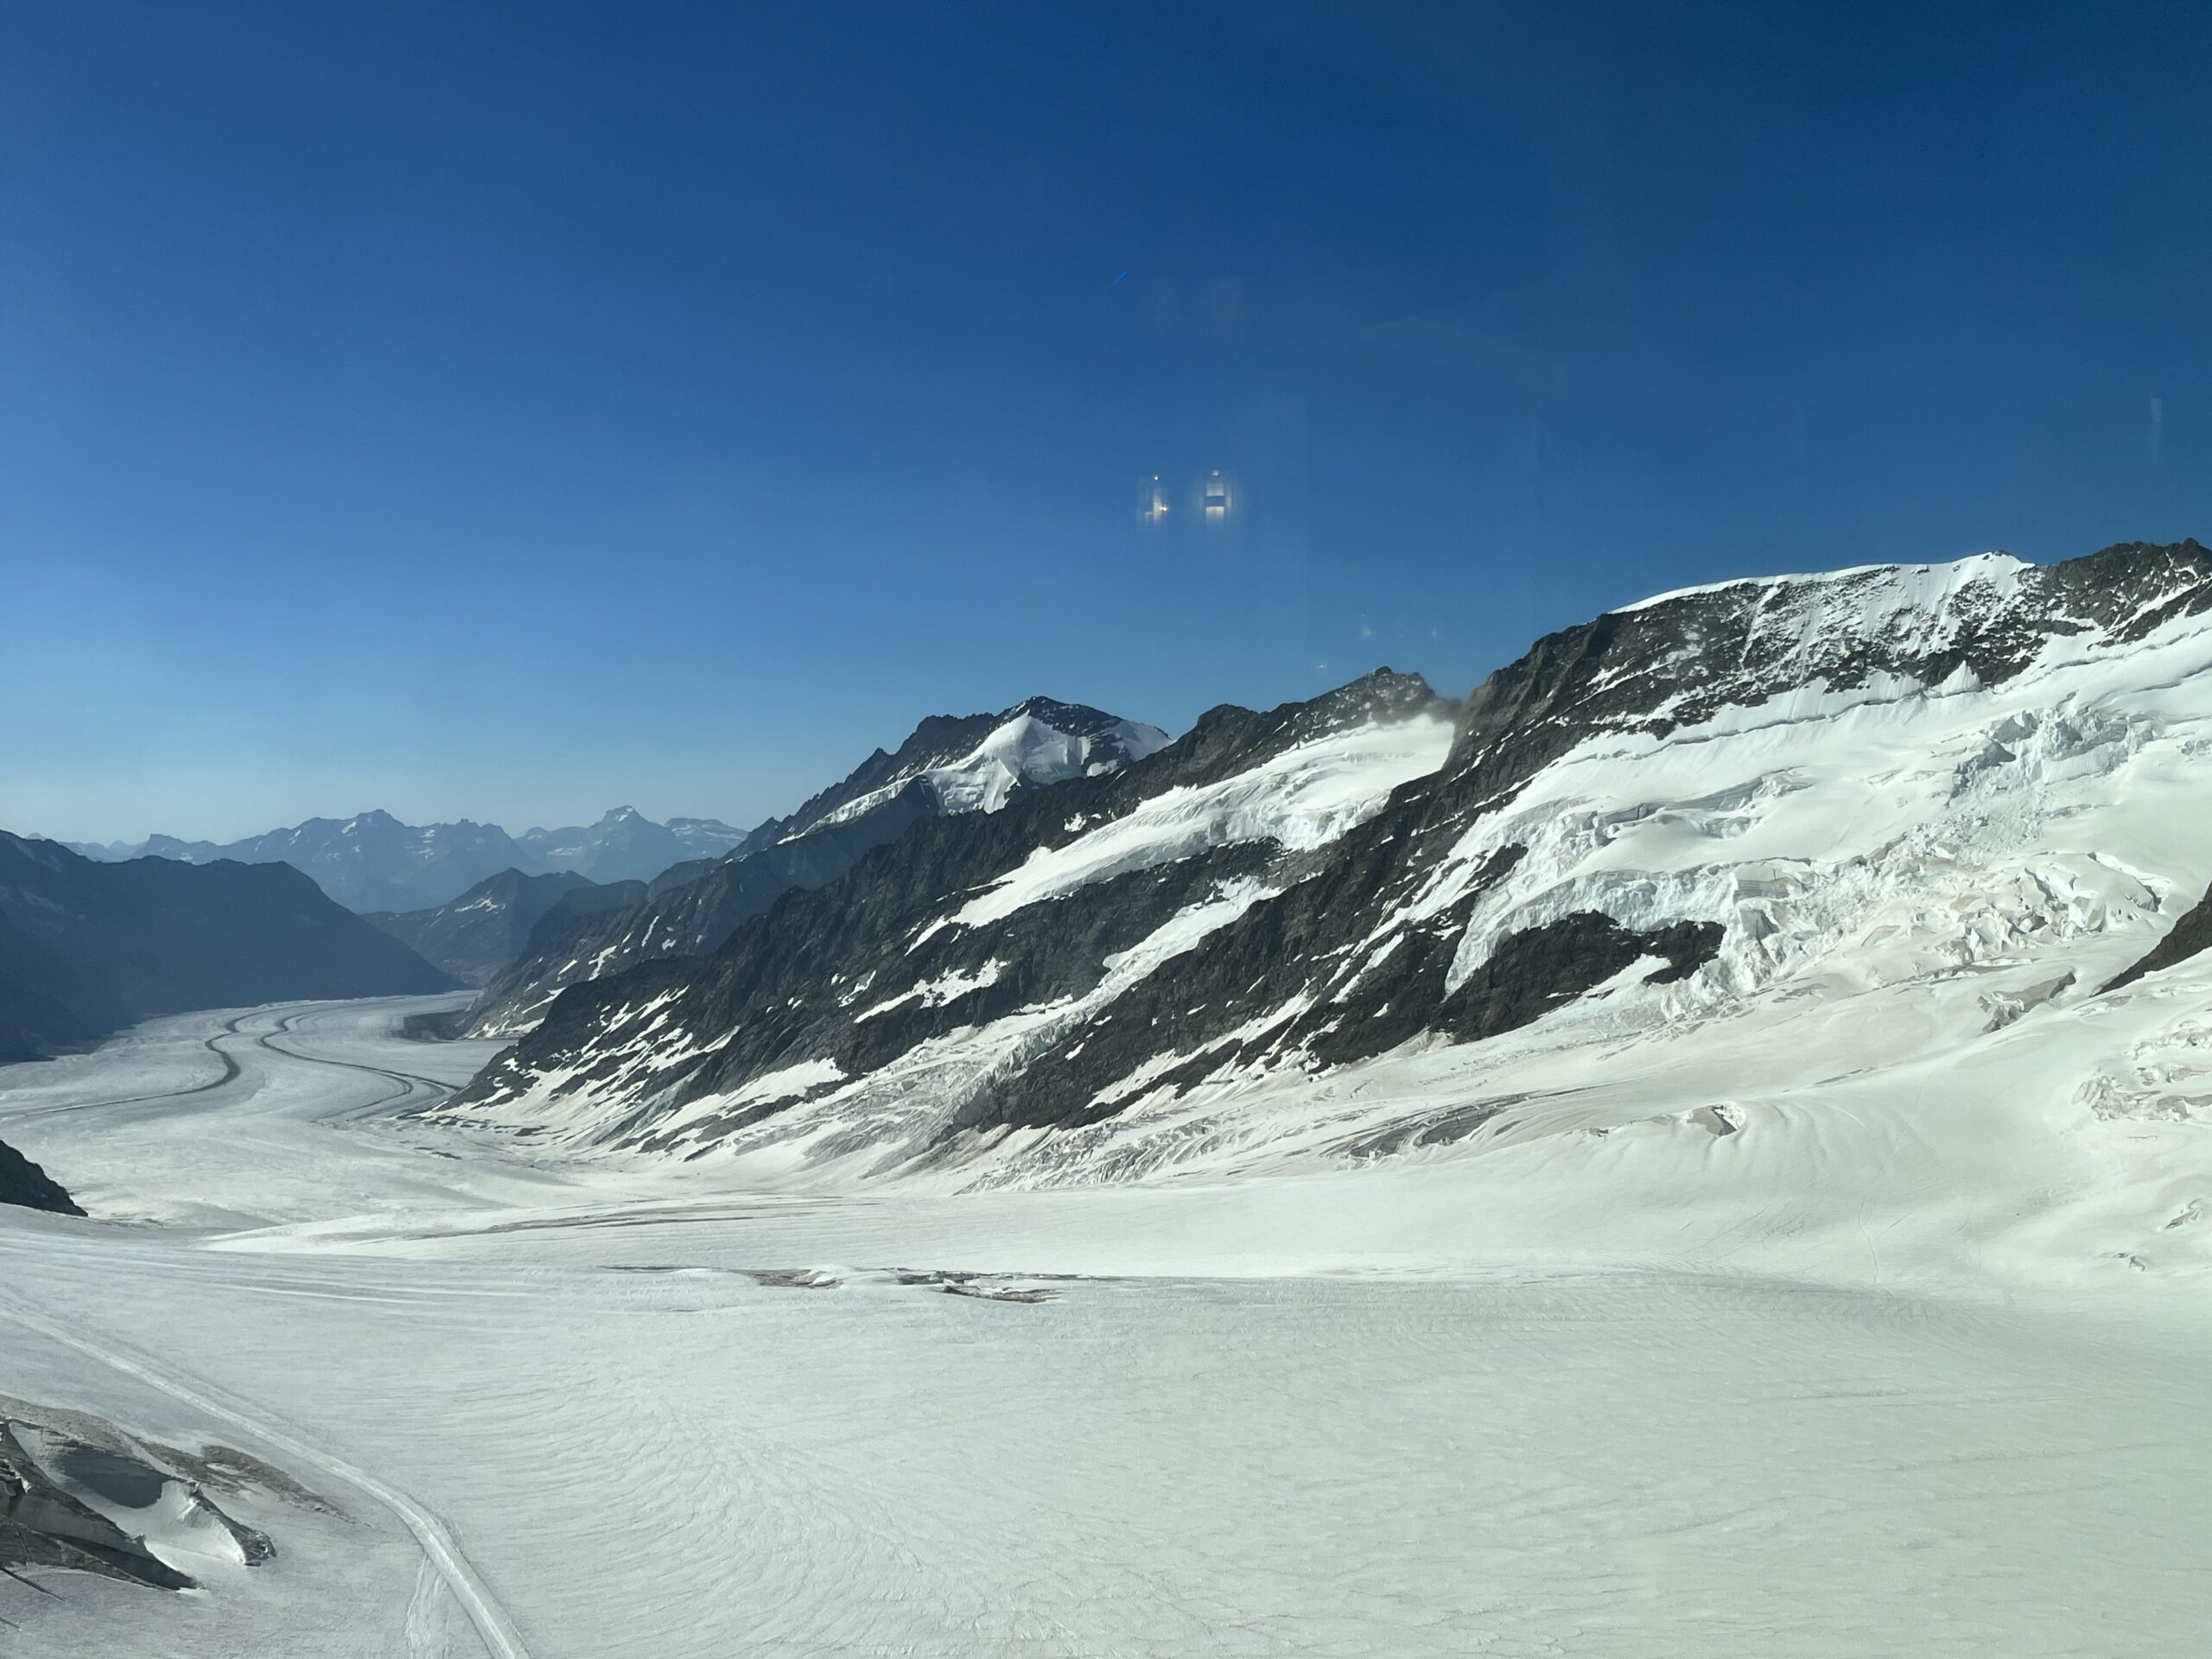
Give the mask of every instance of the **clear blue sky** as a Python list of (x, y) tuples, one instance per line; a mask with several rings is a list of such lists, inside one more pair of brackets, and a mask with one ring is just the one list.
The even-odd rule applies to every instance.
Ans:
[[(412, 820), (574, 821), (614, 803), (747, 821), (787, 805), (928, 712), (992, 709), (1040, 690), (1179, 728), (1207, 705), (1303, 696), (1384, 661), (1459, 691), (1541, 632), (1656, 589), (1737, 574), (2007, 549), (2055, 559), (2123, 538), (2212, 535), (2211, 13), (2204, 7), (925, 4), (175, 6), (15, 3), (0, 16), (0, 824), (83, 838), (242, 832), (379, 804)], [(1179, 493), (1217, 466), (1239, 486), (1232, 533), (1137, 527), (1139, 482), (1157, 472)]]

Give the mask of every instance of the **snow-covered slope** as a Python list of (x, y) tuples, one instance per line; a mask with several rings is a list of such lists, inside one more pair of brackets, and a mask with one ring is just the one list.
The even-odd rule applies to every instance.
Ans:
[[(2212, 1466), (2202, 1427), (2212, 1332), (2202, 1291), (2202, 1124), (2054, 1106), (2056, 1066), (2084, 1029), (2185, 1097), (2204, 1050), (2157, 1038), (2212, 995), (2212, 963), (2195, 959), (2158, 995), (2031, 1014), (1932, 1065), (1885, 1058), (1897, 1026), (1840, 1004), (1764, 1035), (1808, 1082), (1783, 1098), (1732, 1075), (1762, 1020), (1706, 1024), (1642, 1060), (1649, 1120), (1621, 1125), (1604, 1044), (1522, 1070), (1526, 1128), (1401, 1155), (1305, 1157), (1299, 1173), (1217, 1179), (1224, 1154), (1186, 1154), (1204, 1179), (947, 1193), (918, 1179), (804, 1197), (754, 1190), (721, 1160), (591, 1156), (387, 1116), (442, 1094), (488, 1046), (402, 1041), (401, 1022), (451, 1000), (279, 1007), (168, 1020), (62, 1062), (0, 1071), (0, 1135), (41, 1160), (93, 1212), (89, 1223), (0, 1206), (0, 1412), (189, 1476), (276, 1553), (257, 1567), (201, 1553), (175, 1559), (205, 1590), (188, 1600), (0, 1549), (10, 1658), (523, 1655), (537, 1659), (897, 1654), (914, 1659), (1572, 1655), (1574, 1659), (2077, 1659), (2197, 1651)], [(1353, 1066), (1300, 1085), (1308, 1122), (1387, 1107)], [(1869, 1028), (1841, 1066), (1832, 1038), (1853, 1018)]]
[(846, 778), (812, 798), (788, 817), (770, 819), (748, 834), (728, 856), (668, 868), (630, 904), (550, 914), (519, 959), (491, 982), (471, 1019), (477, 1036), (510, 1035), (531, 1028), (563, 988), (658, 958), (711, 950), (789, 889), (817, 887), (842, 875), (856, 860), (925, 817), (995, 812), (1038, 789), (1074, 779), (1107, 775), (1160, 748), (1168, 740), (1159, 729), (1086, 707), (1035, 696), (1000, 713), (925, 718), (895, 753), (877, 749)]
[(461, 1109), (593, 1146), (728, 1158), (734, 1179), (831, 1183), (900, 1170), (969, 1186), (1484, 1153), (1560, 1133), (1736, 1135), (1825, 1088), (1838, 1100), (1972, 1075), (2005, 1079), (2054, 1114), (2190, 1116), (2192, 1027), (2113, 1012), (2160, 1005), (2158, 976), (2095, 997), (2197, 900), (2212, 868), (2196, 833), (2212, 713), (2212, 554), (2130, 545), (2050, 568), (2004, 557), (1735, 583), (1664, 596), (1546, 639), (1452, 712), (1388, 681), (1268, 716), (1217, 717), (1122, 777), (1065, 786), (956, 842), (928, 825), (842, 880), (749, 924), (711, 961), (658, 964), (569, 993), (535, 1034), (478, 1077)]

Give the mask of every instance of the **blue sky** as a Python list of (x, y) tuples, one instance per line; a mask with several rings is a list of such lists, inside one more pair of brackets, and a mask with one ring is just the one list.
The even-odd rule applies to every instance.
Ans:
[[(1014, 5), (173, 7), (72, 0), (0, 13), (0, 824), (79, 838), (238, 833), (379, 805), (408, 817), (574, 822), (614, 803), (747, 822), (791, 804), (926, 714), (996, 708), (1040, 690), (1179, 728), (1214, 702), (1272, 704), (1389, 662), (1459, 691), (1549, 629), (1659, 588), (1738, 574), (2007, 549), (2056, 559), (2124, 538), (2212, 535), (2212, 160), (2202, 111), (2212, 30), (2204, 8), (1912, 6)], [(1232, 529), (1137, 525), (1138, 486), (1159, 473), (1179, 503), (1215, 467), (1237, 482)]]

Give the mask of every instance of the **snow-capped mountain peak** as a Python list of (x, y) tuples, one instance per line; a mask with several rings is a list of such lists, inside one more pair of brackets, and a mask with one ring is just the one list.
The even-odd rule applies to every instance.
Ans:
[(778, 839), (790, 841), (826, 824), (847, 822), (878, 810), (906, 790), (921, 787), (938, 812), (998, 811), (1020, 791), (1074, 778), (1111, 771), (1153, 754), (1170, 740), (1161, 729), (1089, 707), (1034, 696), (996, 714), (931, 717), (922, 721), (895, 753), (878, 750), (848, 778), (818, 794), (776, 826)]
[(999, 811), (1020, 791), (1082, 776), (1097, 775), (1143, 759), (1167, 744), (1168, 735), (1157, 728), (1104, 715), (1101, 711), (1034, 696), (1003, 712), (966, 752), (947, 754), (948, 745), (910, 760), (880, 784), (821, 813), (784, 836), (786, 841), (818, 825), (850, 820), (876, 808), (899, 791), (919, 784), (931, 792), (942, 812)]
[(1168, 740), (1158, 728), (1080, 705), (1034, 696), (997, 714), (925, 718), (894, 753), (877, 749), (846, 778), (815, 796), (789, 817), (760, 824), (717, 862), (677, 865), (630, 906), (553, 913), (525, 956), (491, 984), (474, 1018), (479, 1033), (505, 1034), (529, 1027), (564, 987), (671, 955), (709, 952), (791, 888), (813, 888), (840, 877), (867, 852), (896, 840), (923, 818), (995, 814), (1046, 786), (1110, 775), (1158, 751)]

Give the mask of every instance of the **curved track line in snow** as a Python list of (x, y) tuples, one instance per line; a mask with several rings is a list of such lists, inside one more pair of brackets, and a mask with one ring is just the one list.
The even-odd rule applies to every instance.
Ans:
[(222, 1403), (206, 1383), (192, 1386), (173, 1375), (54, 1323), (29, 1310), (12, 1296), (0, 1295), (0, 1302), (16, 1321), (256, 1438), (293, 1459), (322, 1471), (370, 1497), (397, 1518), (416, 1541), (426, 1560), (472, 1620), (491, 1659), (530, 1659), (529, 1649), (494, 1593), (484, 1583), (442, 1521), (404, 1493), (354, 1465), (256, 1417)]
[(438, 1599), (444, 1584), (426, 1554), (418, 1572), (416, 1584), (407, 1611), (404, 1632), (409, 1654), (416, 1659), (435, 1659), (447, 1651), (439, 1634)]
[(217, 1046), (224, 1037), (243, 1034), (238, 1029), (249, 1014), (239, 1014), (225, 1022), (221, 1028), (199, 1045), (223, 1062), (224, 1071), (213, 1079), (191, 1087), (130, 1096), (31, 1109), (5, 1115), (10, 1120), (85, 1111), (116, 1106), (184, 1098), (217, 1089), (238, 1077), (243, 1069), (236, 1056)]
[(416, 1074), (307, 1053), (276, 1043), (272, 1039), (291, 1034), (297, 1021), (316, 1009), (309, 1008), (283, 1017), (271, 1032), (256, 1035), (253, 1041), (266, 1052), (303, 1063), (367, 1073), (399, 1084), (397, 1090), (340, 1114), (346, 1118), (362, 1117), (378, 1108), (411, 1095), (418, 1084), (442, 1095), (453, 1095), (457, 1085)]

